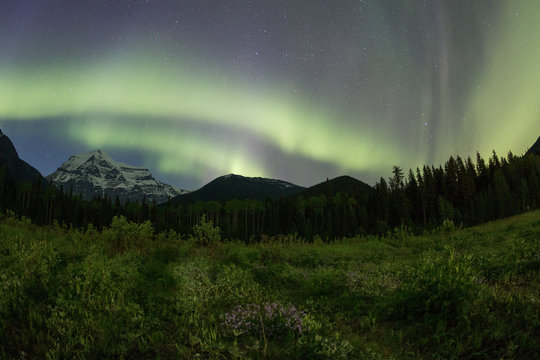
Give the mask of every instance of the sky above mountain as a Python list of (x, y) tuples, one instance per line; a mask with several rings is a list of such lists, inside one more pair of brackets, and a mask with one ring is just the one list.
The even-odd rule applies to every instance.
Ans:
[(47, 176), (71, 155), (100, 148), (106, 150), (115, 160), (150, 168), (155, 177), (178, 187), (194, 189), (225, 173), (278, 178), (308, 187), (329, 177), (348, 174), (370, 183), (389, 175), (393, 164), (408, 168), (445, 161), (450, 154), (488, 156), (493, 148), (504, 156), (509, 150), (522, 155), (540, 134), (540, 21), (540, 0), (427, 0), (342, 0), (338, 1), (316, 0), (195, 0), (95, 1), (70, 0), (3, 0), (0, 15), (0, 127), (13, 140), (20, 156)]

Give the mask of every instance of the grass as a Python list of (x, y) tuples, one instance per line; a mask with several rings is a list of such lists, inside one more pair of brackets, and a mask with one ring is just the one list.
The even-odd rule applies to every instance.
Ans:
[(132, 224), (119, 219), (107, 231), (97, 232), (90, 228), (84, 232), (59, 226), (37, 227), (24, 220), (4, 218), (0, 223), (0, 358), (5, 359), (155, 359), (251, 359), (255, 358), (328, 359), (515, 359), (540, 358), (540, 210), (473, 228), (452, 230), (444, 229), (418, 238), (399, 231), (384, 238), (369, 237), (340, 240), (330, 244), (301, 242), (289, 237), (282, 242), (247, 245), (235, 242), (213, 241), (202, 247), (204, 240), (184, 238), (171, 233), (154, 235), (149, 224)]

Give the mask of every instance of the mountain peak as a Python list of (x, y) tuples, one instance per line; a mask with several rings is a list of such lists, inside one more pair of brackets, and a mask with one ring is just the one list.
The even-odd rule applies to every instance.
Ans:
[(528, 153), (532, 153), (540, 156), (540, 136), (537, 140), (527, 152)]
[(305, 197), (324, 195), (331, 197), (335, 196), (338, 193), (348, 196), (357, 197), (368, 195), (373, 190), (371, 186), (355, 178), (348, 175), (343, 175), (338, 177), (324, 181), (307, 189), (299, 194)]
[(247, 177), (235, 174), (229, 174), (216, 178), (201, 188), (190, 193), (181, 195), (172, 200), (172, 203), (192, 204), (198, 201), (214, 201), (225, 202), (229, 200), (236, 199), (241, 200), (248, 199), (264, 201), (268, 198), (276, 198), (289, 196), (303, 190), (304, 188), (282, 180), (264, 178), (260, 177)]
[(41, 174), (34, 168), (23, 160), (19, 158), (18, 154), (14, 145), (7, 135), (5, 135), (0, 129), (0, 165), (6, 166), (7, 175), (14, 179), (16, 181), (26, 181), (31, 182), (37, 180), (38, 178), (42, 178)]
[(531, 152), (535, 154), (540, 155), (540, 136), (539, 136), (535, 143), (531, 147), (528, 152)]
[(85, 158), (89, 158), (93, 156), (102, 158), (100, 157), (110, 158), (110, 157), (106, 152), (101, 150), (102, 149), (97, 149), (88, 152), (72, 155), (72, 157)]
[(224, 175), (220, 177), (216, 178), (219, 179), (223, 179), (238, 178), (242, 178), (243, 176), (231, 173), (230, 174)]
[(178, 190), (153, 178), (151, 173), (147, 168), (133, 166), (113, 160), (105, 151), (98, 149), (89, 152), (73, 155), (52, 174), (46, 177), (58, 186), (62, 185), (66, 189), (72, 188), (75, 193), (88, 200), (96, 196), (107, 196), (113, 199), (117, 197), (124, 203), (127, 199), (141, 201), (145, 197), (150, 202), (160, 203), (186, 192), (185, 190)]
[(85, 155), (96, 156), (94, 157), (102, 158), (106, 160), (111, 162), (115, 162), (110, 156), (108, 153), (100, 149), (97, 149), (84, 154)]
[(286, 188), (296, 188), (298, 187), (303, 189), (303, 187), (281, 180), (261, 177), (250, 177), (231, 173), (217, 178), (209, 183), (218, 183), (222, 182), (235, 183), (239, 186), (241, 184), (241, 186), (260, 186), (262, 185), (253, 185), (256, 184), (263, 184), (262, 187), (266, 184), (271, 184), (275, 187)]
[(15, 160), (19, 159), (19, 157), (15, 147), (11, 141), (8, 136), (4, 135), (0, 129), (0, 158), (7, 159)]
[(105, 157), (110, 158), (108, 154), (100, 149), (95, 150), (91, 151), (87, 154), (91, 154), (93, 156), (101, 157)]
[(98, 149), (89, 152), (73, 155), (62, 165), (63, 168), (76, 169), (90, 166), (94, 163), (100, 163), (102, 166), (120, 169), (136, 169), (150, 171), (142, 167), (133, 166), (113, 160), (106, 152), (100, 149)]
[(213, 181), (218, 180), (228, 180), (232, 179), (243, 180), (250, 180), (263, 179), (265, 178), (257, 177), (250, 177), (232, 173), (226, 175), (224, 175), (217, 178)]

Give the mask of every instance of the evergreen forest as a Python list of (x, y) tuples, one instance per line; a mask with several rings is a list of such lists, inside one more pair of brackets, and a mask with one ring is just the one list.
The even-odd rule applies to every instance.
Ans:
[(109, 226), (114, 216), (123, 216), (134, 223), (149, 221), (157, 232), (172, 230), (181, 234), (191, 234), (194, 225), (199, 224), (203, 216), (221, 229), (221, 237), (251, 242), (291, 235), (310, 241), (317, 237), (327, 241), (344, 237), (367, 235), (382, 235), (404, 228), (416, 234), (439, 227), (446, 219), (457, 225), (470, 226), (521, 213), (540, 206), (540, 157), (531, 153), (519, 157), (510, 153), (505, 157), (499, 157), (494, 151), (487, 161), (477, 153), (475, 161), (470, 158), (452, 157), (442, 166), (425, 166), (406, 172), (398, 166), (393, 166), (391, 178), (381, 178), (369, 192), (346, 187), (340, 188), (330, 181), (323, 191), (313, 195), (307, 192), (285, 198), (269, 199), (265, 202), (249, 199), (235, 199), (224, 202), (211, 201), (182, 205), (148, 203), (144, 198), (141, 203), (128, 201), (122, 205), (118, 199), (99, 197), (85, 202), (70, 189), (57, 189), (51, 184), (43, 184), (43, 178), (34, 183), (16, 183), (0, 168), (0, 211), (10, 210), (41, 225), (50, 225), (56, 222), (77, 228), (87, 228), (90, 224), (98, 229)]

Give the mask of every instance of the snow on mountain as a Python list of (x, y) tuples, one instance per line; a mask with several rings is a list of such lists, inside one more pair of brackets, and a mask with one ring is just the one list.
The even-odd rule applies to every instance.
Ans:
[(63, 186), (64, 192), (72, 189), (75, 194), (81, 195), (84, 199), (88, 200), (98, 195), (102, 196), (106, 195), (113, 200), (118, 196), (121, 202), (128, 200), (141, 202), (145, 195), (148, 202), (160, 203), (188, 191), (180, 190), (153, 178), (151, 173), (147, 168), (133, 166), (113, 160), (108, 154), (101, 150), (96, 150), (86, 153), (73, 155), (52, 174), (45, 178), (58, 187)]

